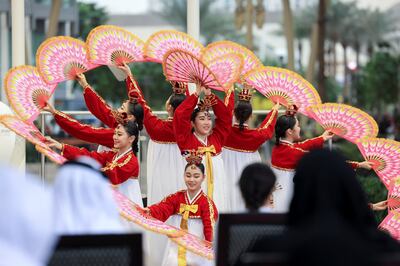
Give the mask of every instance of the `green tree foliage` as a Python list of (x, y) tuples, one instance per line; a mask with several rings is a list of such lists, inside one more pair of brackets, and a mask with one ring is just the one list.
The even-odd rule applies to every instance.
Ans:
[(357, 86), (357, 91), (359, 103), (367, 109), (370, 109), (378, 107), (378, 111), (382, 111), (385, 104), (393, 103), (397, 103), (398, 100), (400, 79), (399, 75), (400, 61), (399, 59), (385, 52), (376, 52), (366, 66), (361, 71), (359, 79), (359, 86)]
[[(215, 1), (211, 0), (200, 0), (200, 32), (206, 44), (210, 43), (217, 40), (226, 39), (234, 41), (239, 41), (242, 39), (240, 34), (235, 29), (234, 18), (233, 14), (225, 12), (224, 10), (214, 7)], [(160, 0), (162, 13), (160, 14), (170, 21), (174, 22), (181, 27), (183, 31), (186, 31), (187, 12), (186, 14), (187, 6), (187, 1), (177, 0)]]
[(79, 37), (85, 40), (90, 31), (95, 27), (104, 24), (108, 21), (108, 15), (103, 7), (99, 7), (94, 3), (84, 3), (80, 2), (78, 3), (79, 9)]

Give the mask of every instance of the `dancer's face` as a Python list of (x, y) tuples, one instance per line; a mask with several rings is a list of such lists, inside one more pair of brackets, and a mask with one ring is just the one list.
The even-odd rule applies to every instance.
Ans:
[(198, 192), (205, 177), (203, 173), (201, 172), (200, 168), (193, 164), (193, 165), (188, 166), (185, 171), (184, 178), (185, 183), (189, 192)]
[(293, 128), (294, 129), (290, 129), (287, 131), (287, 135), (288, 133), (289, 135), (293, 140), (294, 141), (299, 141), (301, 139), (300, 134), (301, 130), (298, 119), (296, 117), (296, 122)]
[(211, 132), (212, 126), (212, 122), (210, 114), (207, 112), (201, 111), (199, 112), (198, 112), (194, 122), (192, 122), (192, 125), (196, 133), (200, 135), (207, 135)]
[(114, 142), (114, 148), (117, 149), (122, 149), (129, 148), (132, 144), (135, 138), (135, 136), (131, 136), (127, 133), (125, 129), (122, 125), (118, 125), (116, 129), (115, 127), (113, 138)]

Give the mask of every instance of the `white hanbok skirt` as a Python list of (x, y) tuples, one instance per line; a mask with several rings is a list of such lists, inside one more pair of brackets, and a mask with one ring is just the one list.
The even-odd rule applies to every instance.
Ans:
[(236, 151), (224, 148), (222, 152), (222, 158), (223, 158), (226, 175), (228, 177), (227, 188), (229, 196), (230, 207), (232, 212), (242, 212), (246, 211), (245, 204), (241, 194), (239, 185), (238, 183), (242, 172), (245, 167), (250, 164), (257, 162), (261, 162), (261, 158), (258, 151), (249, 153)]
[(137, 204), (141, 207), (143, 208), (143, 204), (140, 187), (138, 179), (130, 178), (124, 182), (118, 185), (117, 185), (113, 187), (117, 187), (118, 191), (125, 195), (127, 197), (133, 202)]
[[(213, 200), (216, 206), (219, 213), (225, 213), (231, 211), (231, 206), (229, 202), (229, 189), (226, 187), (229, 183), (228, 177), (225, 171), (224, 163), (221, 154), (215, 155), (217, 156), (212, 156), (213, 174), (214, 185), (213, 192)], [(208, 195), (208, 191), (207, 186), (208, 177), (206, 177), (202, 184), (202, 188), (204, 192)], [(204, 155), (202, 162), (206, 168), (207, 166), (205, 162), (205, 157)], [(207, 168), (205, 172), (207, 174)]]
[[(178, 265), (178, 245), (168, 239), (167, 246), (164, 253), (162, 264), (164, 266), (171, 266)], [(206, 259), (191, 252), (186, 249), (186, 259), (187, 265), (199, 265), (197, 266), (206, 265), (214, 265), (214, 261)], [(188, 232), (197, 236), (202, 239), (204, 239), (203, 224), (201, 219), (192, 219), (188, 218)], [(179, 228), (182, 217), (181, 215), (172, 215), (167, 221), (167, 223), (176, 227)]]
[(150, 140), (148, 144), (147, 161), (147, 199), (148, 205), (154, 204), (159, 202), (168, 195), (175, 193), (178, 191), (186, 188), (184, 181), (184, 169), (186, 162), (182, 156), (177, 144), (171, 143), (172, 144), (165, 143), (167, 144), (158, 143)]
[(293, 171), (287, 171), (271, 167), (272, 170), (276, 176), (276, 186), (273, 192), (273, 206), (274, 212), (285, 213), (289, 211), (290, 204), (293, 196), (293, 192), (294, 186), (293, 179), (295, 172)]

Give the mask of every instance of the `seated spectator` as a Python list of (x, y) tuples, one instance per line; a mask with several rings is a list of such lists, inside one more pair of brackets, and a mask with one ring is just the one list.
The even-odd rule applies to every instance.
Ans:
[(38, 177), (34, 177), (20, 173), (8, 167), (0, 166), (0, 177), (2, 181), (0, 188), (0, 208), (1, 212), (0, 227), (0, 265), (37, 266), (46, 265), (50, 257), (57, 239), (54, 230), (54, 218), (52, 192), (46, 185), (41, 184)]
[(326, 150), (317, 150), (311, 152), (303, 157), (297, 167), (294, 179), (294, 195), (290, 207), (288, 218), (288, 231), (285, 236), (271, 243), (266, 243), (262, 240), (255, 244), (253, 251), (274, 251), (287, 252), (290, 265), (316, 265), (332, 266), (381, 265), (376, 262), (383, 254), (400, 251), (399, 244), (388, 235), (378, 230), (377, 225), (372, 212), (368, 206), (365, 195), (355, 176), (355, 172), (348, 165), (340, 154)]
[(274, 212), (272, 201), (272, 191), (275, 185), (276, 178), (270, 167), (263, 163), (253, 163), (244, 168), (239, 181), (240, 190), (246, 207), (249, 212), (253, 212), (268, 213)]

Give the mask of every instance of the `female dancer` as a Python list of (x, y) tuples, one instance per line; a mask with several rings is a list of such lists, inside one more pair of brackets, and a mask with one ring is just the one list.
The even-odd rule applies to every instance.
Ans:
[[(277, 178), (277, 185), (273, 194), (273, 204), (275, 212), (287, 212), (292, 197), (293, 189), (293, 181), (294, 171), (300, 159), (311, 150), (314, 149), (322, 148), (324, 142), (332, 138), (334, 134), (326, 130), (321, 136), (315, 138), (300, 142), (300, 129), (299, 122), (296, 117), (297, 107), (295, 106), (291, 106), (286, 113), (278, 118), (275, 128), (276, 145), (272, 148), (271, 162), (272, 168)], [(371, 169), (371, 164), (365, 161), (360, 163), (354, 162), (349, 162), (352, 168), (360, 168)]]
[(128, 121), (124, 124), (120, 124), (115, 128), (113, 137), (114, 141), (114, 151), (96, 152), (66, 144), (62, 144), (48, 137), (50, 143), (49, 146), (61, 150), (61, 155), (70, 160), (74, 159), (79, 156), (83, 155), (91, 157), (97, 160), (102, 166), (101, 170), (108, 178), (111, 183), (120, 191), (133, 201), (141, 206), (143, 206), (138, 179), (139, 171), (139, 166), (136, 154), (138, 150), (138, 139), (139, 129), (137, 123), (133, 121)]
[(130, 68), (126, 64), (120, 68), (127, 76), (128, 87), (130, 92), (135, 92), (138, 96), (138, 102), (142, 105), (144, 112), (144, 125), (150, 138), (148, 145), (147, 156), (147, 170), (146, 174), (147, 182), (147, 200), (149, 204), (153, 204), (162, 200), (164, 196), (175, 192), (185, 187), (183, 180), (179, 178), (184, 169), (186, 162), (182, 157), (178, 148), (173, 128), (173, 120), (175, 109), (186, 99), (187, 84), (179, 82), (171, 82), (172, 86), (173, 92), (166, 102), (165, 107), (169, 117), (165, 120), (159, 118), (153, 114), (151, 109), (145, 100), (142, 91), (133, 77)]
[[(201, 189), (201, 185), (205, 178), (205, 170), (204, 166), (201, 162), (202, 158), (198, 156), (193, 152), (187, 157), (188, 163), (185, 167), (184, 174), (184, 179), (187, 189), (179, 191), (166, 197), (162, 201), (147, 208), (146, 209), (150, 215), (162, 221), (169, 219), (169, 223), (199, 237), (211, 242), (213, 240), (214, 228), (218, 215), (217, 209), (214, 203)], [(186, 250), (182, 247), (174, 244), (169, 240), (164, 256), (162, 265), (178, 265), (178, 258), (183, 259), (186, 263), (181, 265), (200, 265), (211, 264), (213, 263), (191, 253), (186, 254)]]
[[(221, 154), (223, 144), (230, 131), (231, 125), (231, 116), (227, 108), (220, 99), (211, 93), (211, 89), (202, 87), (198, 83), (196, 87), (196, 92), (186, 98), (184, 102), (176, 109), (173, 122), (174, 130), (178, 146), (183, 154), (189, 150), (196, 150), (205, 155), (205, 162), (207, 181), (207, 194), (215, 203), (220, 211), (230, 211), (229, 200), (229, 191), (225, 189), (227, 183), (227, 179)], [(208, 111), (211, 106), (216, 117), (215, 126), (212, 127), (211, 116)], [(205, 93), (204, 99), (195, 110), (201, 92)]]
[[(234, 109), (234, 123), (230, 133), (225, 141), (222, 156), (224, 162), (226, 174), (229, 178), (228, 188), (231, 190), (230, 195), (230, 199), (231, 209), (234, 211), (244, 211), (245, 207), (241, 195), (238, 184), (241, 172), (248, 165), (257, 162), (261, 162), (261, 158), (258, 150), (263, 143), (271, 138), (273, 135), (275, 125), (278, 114), (279, 103), (275, 105), (258, 128), (254, 129), (250, 129), (247, 124), (252, 114), (252, 107), (250, 101), (252, 96), (249, 88), (245, 86), (238, 95), (239, 100)], [(234, 98), (232, 93), (229, 98), (230, 102), (228, 106), (233, 106)]]

